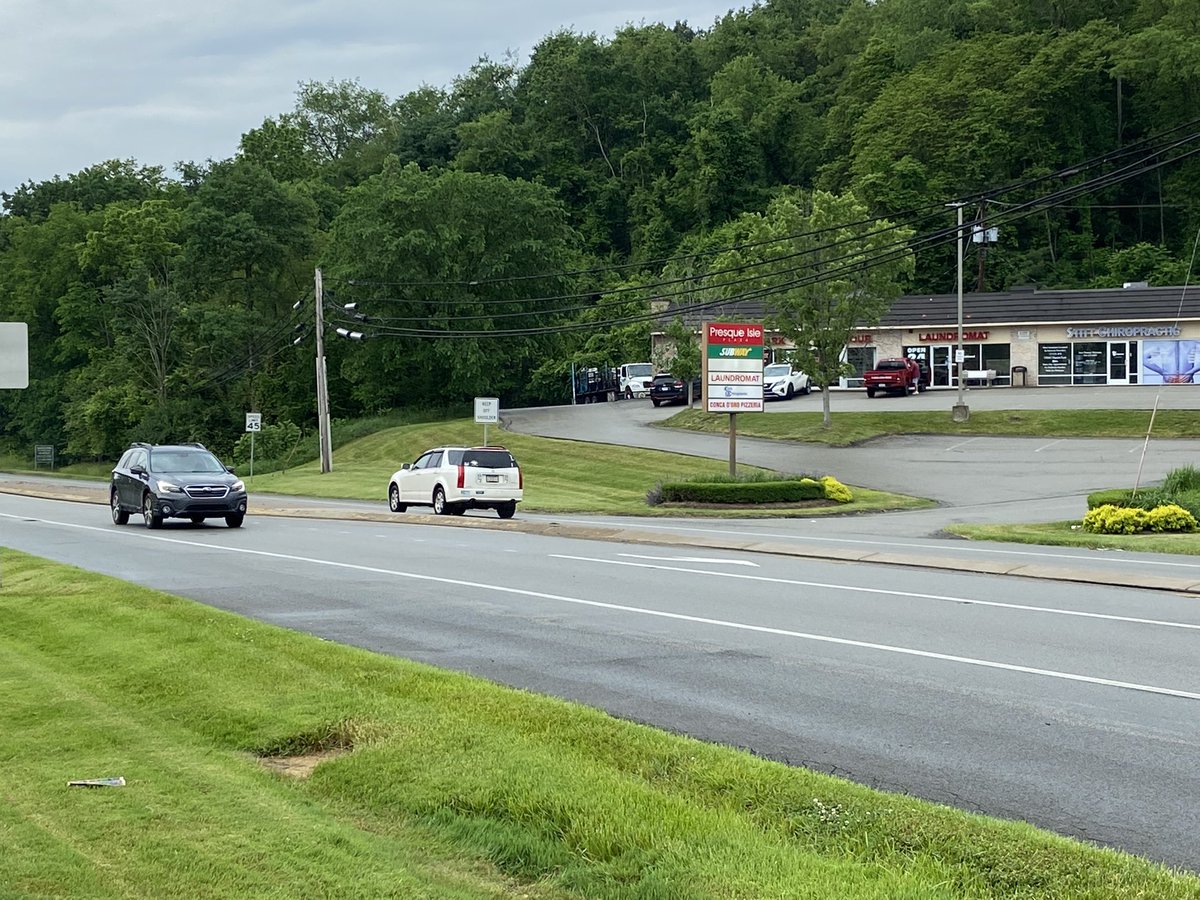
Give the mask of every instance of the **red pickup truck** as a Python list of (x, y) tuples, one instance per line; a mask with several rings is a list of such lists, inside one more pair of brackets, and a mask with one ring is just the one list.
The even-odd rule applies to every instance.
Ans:
[(864, 372), (863, 378), (867, 396), (872, 399), (878, 391), (908, 394), (926, 390), (930, 382), (928, 370), (914, 359), (907, 358), (885, 358), (878, 361), (874, 369)]

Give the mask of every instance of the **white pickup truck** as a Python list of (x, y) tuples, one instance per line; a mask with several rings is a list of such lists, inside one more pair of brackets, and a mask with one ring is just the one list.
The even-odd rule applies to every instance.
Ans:
[(654, 375), (653, 363), (627, 363), (618, 366), (620, 392), (625, 399), (648, 396)]

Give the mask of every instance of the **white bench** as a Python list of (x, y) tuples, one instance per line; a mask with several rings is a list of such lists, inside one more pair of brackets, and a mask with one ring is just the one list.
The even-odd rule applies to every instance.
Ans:
[(997, 376), (997, 371), (993, 369), (983, 369), (981, 370), (964, 370), (963, 375), (964, 379), (968, 382), (973, 381), (984, 381), (989, 388)]

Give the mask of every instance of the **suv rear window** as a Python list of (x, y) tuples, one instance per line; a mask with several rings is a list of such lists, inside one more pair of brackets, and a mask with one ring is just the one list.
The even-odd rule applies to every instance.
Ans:
[(878, 366), (878, 370), (899, 370), (906, 369), (907, 365), (901, 360), (881, 360)]
[(517, 464), (511, 453), (506, 450), (494, 449), (472, 449), (463, 452), (462, 464), (466, 466), (474, 466), (488, 468), (516, 468)]

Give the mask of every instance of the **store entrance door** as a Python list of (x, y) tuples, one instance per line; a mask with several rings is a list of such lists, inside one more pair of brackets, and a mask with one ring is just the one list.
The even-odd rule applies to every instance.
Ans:
[(955, 385), (954, 360), (953, 346), (931, 346), (931, 353), (932, 383), (934, 387), (949, 387)]
[(1113, 385), (1137, 383), (1137, 341), (1117, 341), (1108, 343), (1108, 372), (1107, 383)]

